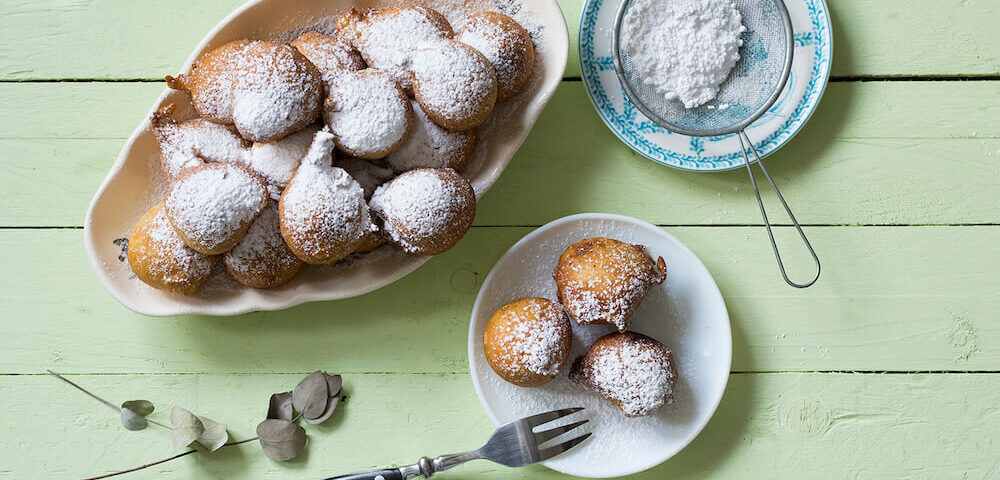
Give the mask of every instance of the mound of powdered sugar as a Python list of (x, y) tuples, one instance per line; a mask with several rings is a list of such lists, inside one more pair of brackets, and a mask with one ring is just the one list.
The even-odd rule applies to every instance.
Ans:
[(636, 72), (645, 83), (670, 100), (678, 99), (687, 108), (698, 107), (715, 98), (721, 85), (740, 58), (739, 49), (742, 44), (741, 35), (745, 30), (740, 12), (730, 0), (634, 0), (624, 18), (621, 31), (622, 48)]
[(397, 84), (386, 74), (377, 70), (368, 70), (361, 73), (344, 72), (330, 86), (330, 95), (324, 107), (324, 117), (336, 139), (336, 143), (339, 148), (351, 154), (366, 157), (370, 155), (381, 156), (401, 142), (408, 133), (413, 122), (413, 114), (408, 100)]
[(319, 127), (314, 125), (287, 136), (275, 142), (269, 143), (256, 142), (251, 150), (248, 166), (261, 176), (268, 184), (268, 189), (272, 198), (278, 199), (285, 186), (287, 185), (299, 164), (308, 151), (314, 136), (319, 131)]
[(165, 199), (165, 206), (172, 223), (182, 235), (211, 251), (226, 243), (260, 213), (266, 205), (267, 199), (266, 189), (259, 178), (243, 166), (227, 163), (212, 163), (188, 171), (174, 182), (168, 190)]
[(248, 142), (242, 139), (232, 126), (219, 124), (200, 119), (178, 122), (159, 116), (154, 116), (153, 130), (161, 151), (161, 164), (163, 172), (171, 179), (187, 168), (199, 165), (205, 162), (222, 162), (241, 163), (246, 159)]

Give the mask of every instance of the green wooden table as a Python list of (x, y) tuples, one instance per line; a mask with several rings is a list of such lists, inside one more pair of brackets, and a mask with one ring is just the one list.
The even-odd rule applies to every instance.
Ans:
[[(821, 105), (804, 130), (768, 163), (825, 263), (820, 283), (802, 292), (785, 286), (775, 267), (744, 172), (693, 174), (660, 167), (632, 153), (604, 128), (585, 97), (573, 46), (565, 80), (510, 167), (481, 204), (475, 227), (457, 248), (389, 287), (358, 298), (228, 318), (146, 318), (127, 311), (100, 286), (83, 251), (82, 223), (86, 206), (127, 137), (163, 88), (157, 79), (176, 70), (206, 31), (243, 0), (1, 0), (0, 5), (0, 221), (0, 479), (72, 479), (132, 467), (172, 453), (165, 431), (126, 432), (111, 411), (43, 373), (49, 367), (116, 401), (147, 397), (161, 408), (153, 417), (163, 420), (170, 405), (181, 405), (227, 424), (234, 439), (252, 437), (270, 393), (286, 389), (317, 367), (344, 374), (348, 400), (328, 425), (309, 429), (308, 454), (288, 464), (271, 463), (253, 443), (195, 455), (121, 478), (256, 478), (311, 479), (468, 448), (492, 430), (473, 392), (466, 361), (467, 320), (479, 285), (500, 254), (531, 229), (564, 215), (593, 211), (632, 215), (660, 225), (692, 248), (714, 274), (730, 308), (735, 352), (729, 386), (718, 412), (703, 433), (674, 459), (635, 478), (785, 478), (959, 479), (1000, 478), (1000, 30), (1000, 3), (995, 0), (829, 0), (835, 39), (833, 77)], [(441, 478), (560, 478), (541, 466), (514, 471), (482, 462), (443, 474)], [(561, 1), (574, 39), (582, 0)], [(794, 241), (786, 227), (778, 240)]]

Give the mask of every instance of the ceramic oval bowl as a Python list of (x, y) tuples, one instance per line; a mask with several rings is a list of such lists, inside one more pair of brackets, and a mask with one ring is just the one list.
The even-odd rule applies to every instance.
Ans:
[[(270, 290), (258, 290), (238, 285), (220, 269), (195, 295), (188, 297), (177, 296), (148, 287), (133, 275), (124, 255), (127, 239), (134, 224), (146, 210), (160, 201), (166, 183), (159, 169), (159, 151), (148, 116), (131, 136), (91, 203), (85, 223), (86, 249), (99, 278), (112, 295), (125, 306), (141, 314), (159, 316), (186, 314), (230, 315), (253, 311), (282, 309), (305, 302), (348, 298), (376, 290), (412, 272), (430, 258), (404, 255), (398, 248), (387, 247), (329, 266), (305, 268), (292, 282)], [(568, 54), (568, 33), (562, 12), (554, 0), (528, 0), (504, 2), (490, 0), (432, 1), (422, 2), (442, 12), (458, 29), (468, 14), (484, 10), (499, 10), (515, 18), (531, 32), (537, 49), (535, 74), (528, 85), (516, 98), (496, 106), (493, 114), (480, 128), (479, 145), (465, 173), (480, 197), (493, 185), (524, 140), (561, 80)], [(206, 36), (179, 72), (188, 72), (193, 61), (201, 54), (230, 41), (244, 38), (289, 41), (306, 30), (329, 31), (337, 14), (349, 8), (385, 7), (393, 2), (368, 0), (255, 0), (246, 4), (231, 14)], [(178, 118), (194, 117), (188, 93), (166, 89), (149, 113), (171, 103), (178, 105)]]

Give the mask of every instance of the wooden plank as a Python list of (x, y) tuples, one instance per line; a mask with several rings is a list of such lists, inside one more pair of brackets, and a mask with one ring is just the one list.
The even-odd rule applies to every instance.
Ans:
[[(436, 258), (411, 275), (377, 292), (344, 301), (305, 304), (288, 310), (231, 317), (143, 318), (118, 305), (96, 280), (84, 253), (80, 230), (0, 230), (0, 250), (6, 274), (0, 280), (0, 304), (7, 305), (5, 335), (0, 336), (0, 373), (37, 373), (48, 367), (71, 372), (162, 373), (233, 372), (271, 373), (305, 371), (321, 361), (343, 372), (466, 372), (467, 321), (481, 282), (502, 254), (531, 228), (475, 228), (453, 251)], [(734, 333), (733, 371), (946, 371), (995, 370), (1000, 363), (1000, 295), (996, 288), (1000, 259), (995, 247), (1000, 241), (1000, 227), (815, 227), (807, 230), (825, 264), (820, 283), (806, 290), (795, 290), (781, 282), (761, 227), (694, 227), (665, 229), (693, 248), (713, 273), (727, 301)], [(789, 249), (787, 260), (794, 274), (807, 264), (796, 249)], [(779, 241), (794, 248), (790, 230), (783, 229)], [(379, 355), (368, 354), (369, 345), (380, 345)]]
[[(943, 375), (753, 374), (733, 375), (718, 411), (707, 427), (691, 445), (666, 463), (630, 479), (692, 478), (709, 479), (892, 478), (975, 479), (997, 478), (1000, 444), (991, 440), (1000, 427), (995, 401), (1000, 375), (955, 374)], [(349, 397), (325, 426), (306, 426), (308, 441), (304, 457), (283, 465), (269, 461), (255, 443), (225, 448), (213, 454), (200, 453), (128, 476), (132, 479), (189, 478), (317, 478), (371, 468), (415, 462), (419, 457), (471, 449), (487, 438), (492, 428), (481, 410), (467, 374), (453, 375), (346, 375), (344, 389)], [(0, 392), (5, 392), (5, 407), (0, 413), (0, 478), (76, 479), (139, 465), (171, 455), (170, 433), (154, 426), (140, 432), (125, 432), (111, 410), (48, 376), (0, 376)], [(302, 375), (287, 375), (73, 376), (74, 380), (116, 402), (134, 398), (148, 398), (158, 407), (153, 417), (165, 422), (171, 405), (178, 405), (227, 424), (234, 440), (252, 436), (270, 393), (289, 389)], [(457, 478), (552, 479), (567, 478), (538, 465), (516, 470), (476, 461), (450, 473)], [(24, 438), (24, 425), (31, 425), (32, 437)], [(55, 407), (39, 408), (38, 398)], [(337, 369), (333, 363), (316, 367)]]
[[(994, 120), (1000, 111), (1000, 82), (873, 82), (832, 84), (820, 108), (802, 132), (791, 143), (768, 160), (768, 165), (802, 222), (812, 224), (919, 224), (996, 223), (1000, 209), (1000, 127)], [(761, 220), (744, 170), (704, 175), (661, 167), (633, 153), (607, 130), (592, 109), (579, 82), (564, 82), (500, 181), (481, 203), (477, 221), (481, 225), (539, 225), (564, 215), (587, 211), (603, 211), (633, 215), (658, 224), (759, 224)], [(9, 194), (0, 206), (0, 226), (81, 226), (86, 207), (127, 137), (159, 93), (159, 85), (116, 83), (74, 83), (70, 84), (0, 84), (0, 110), (25, 114), (0, 116), (0, 190)], [(935, 121), (927, 122), (928, 111), (934, 111)]]
[[(177, 0), (170, 2), (115, 0), (78, 1), (74, 0), (9, 0), (0, 4), (0, 80), (79, 79), (148, 79), (174, 73), (205, 33), (243, 0), (200, 2), (194, 0)], [(1000, 43), (996, 42), (994, 23), (1000, 14), (1000, 4), (992, 0), (837, 0), (829, 2), (834, 28), (835, 53), (832, 74), (836, 76), (971, 75), (995, 75), (1000, 73)], [(580, 76), (576, 52), (576, 34), (583, 0), (560, 0), (571, 34), (571, 52), (566, 76)]]

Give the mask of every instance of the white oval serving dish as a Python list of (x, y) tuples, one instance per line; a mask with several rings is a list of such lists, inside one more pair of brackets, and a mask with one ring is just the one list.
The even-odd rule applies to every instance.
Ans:
[[(720, 402), (729, 378), (732, 353), (732, 338), (728, 313), (722, 296), (709, 271), (689, 248), (664, 230), (632, 217), (593, 213), (568, 216), (551, 222), (522, 238), (503, 255), (483, 282), (471, 315), (468, 343), (468, 358), (473, 384), (482, 406), (495, 425), (501, 425), (529, 415), (560, 408), (581, 407), (585, 410), (557, 422), (567, 423), (585, 418), (591, 420), (582, 430), (594, 433), (592, 437), (573, 449), (542, 464), (570, 476), (605, 478), (635, 474), (664, 462), (689, 444), (709, 422)], [(663, 257), (668, 270), (665, 284), (652, 288), (630, 320), (629, 330), (660, 340), (672, 351), (678, 372), (673, 401), (648, 417), (627, 418), (606, 399), (569, 380), (567, 373), (573, 361), (585, 352), (594, 341), (615, 328), (605, 325), (582, 326), (572, 322), (574, 336), (569, 361), (558, 377), (544, 386), (533, 388), (518, 387), (501, 379), (490, 367), (483, 353), (483, 336), (488, 319), (499, 306), (518, 298), (534, 296), (556, 300), (556, 289), (552, 274), (560, 255), (573, 243), (590, 237), (606, 237), (645, 246), (653, 258)]]
[[(244, 287), (230, 280), (223, 271), (218, 271), (198, 293), (187, 298), (150, 288), (133, 275), (124, 256), (124, 242), (138, 218), (149, 208), (160, 201), (165, 185), (159, 166), (159, 148), (153, 136), (148, 115), (130, 137), (91, 203), (85, 223), (86, 250), (101, 282), (119, 302), (138, 313), (154, 316), (189, 314), (231, 315), (253, 311), (282, 309), (305, 302), (348, 298), (370, 292), (393, 282), (413, 271), (430, 258), (405, 255), (397, 248), (383, 247), (369, 254), (330, 266), (305, 268), (292, 282), (270, 290), (258, 290)], [(515, 98), (499, 105), (480, 129), (479, 145), (465, 173), (480, 197), (494, 184), (528, 134), (561, 80), (568, 56), (568, 34), (563, 14), (555, 0), (525, 0), (502, 3), (503, 11), (522, 23), (532, 33), (537, 49), (535, 74), (528, 86)], [(179, 71), (188, 72), (192, 63), (200, 54), (230, 41), (244, 38), (289, 41), (299, 32), (310, 29), (328, 30), (334, 16), (347, 9), (386, 6), (395, 2), (372, 0), (254, 0), (239, 8), (222, 21), (208, 34)], [(498, 9), (492, 0), (430, 1), (421, 2), (443, 12), (458, 30), (467, 13)], [(177, 104), (179, 118), (194, 116), (188, 94), (165, 89), (149, 113), (171, 103)]]

